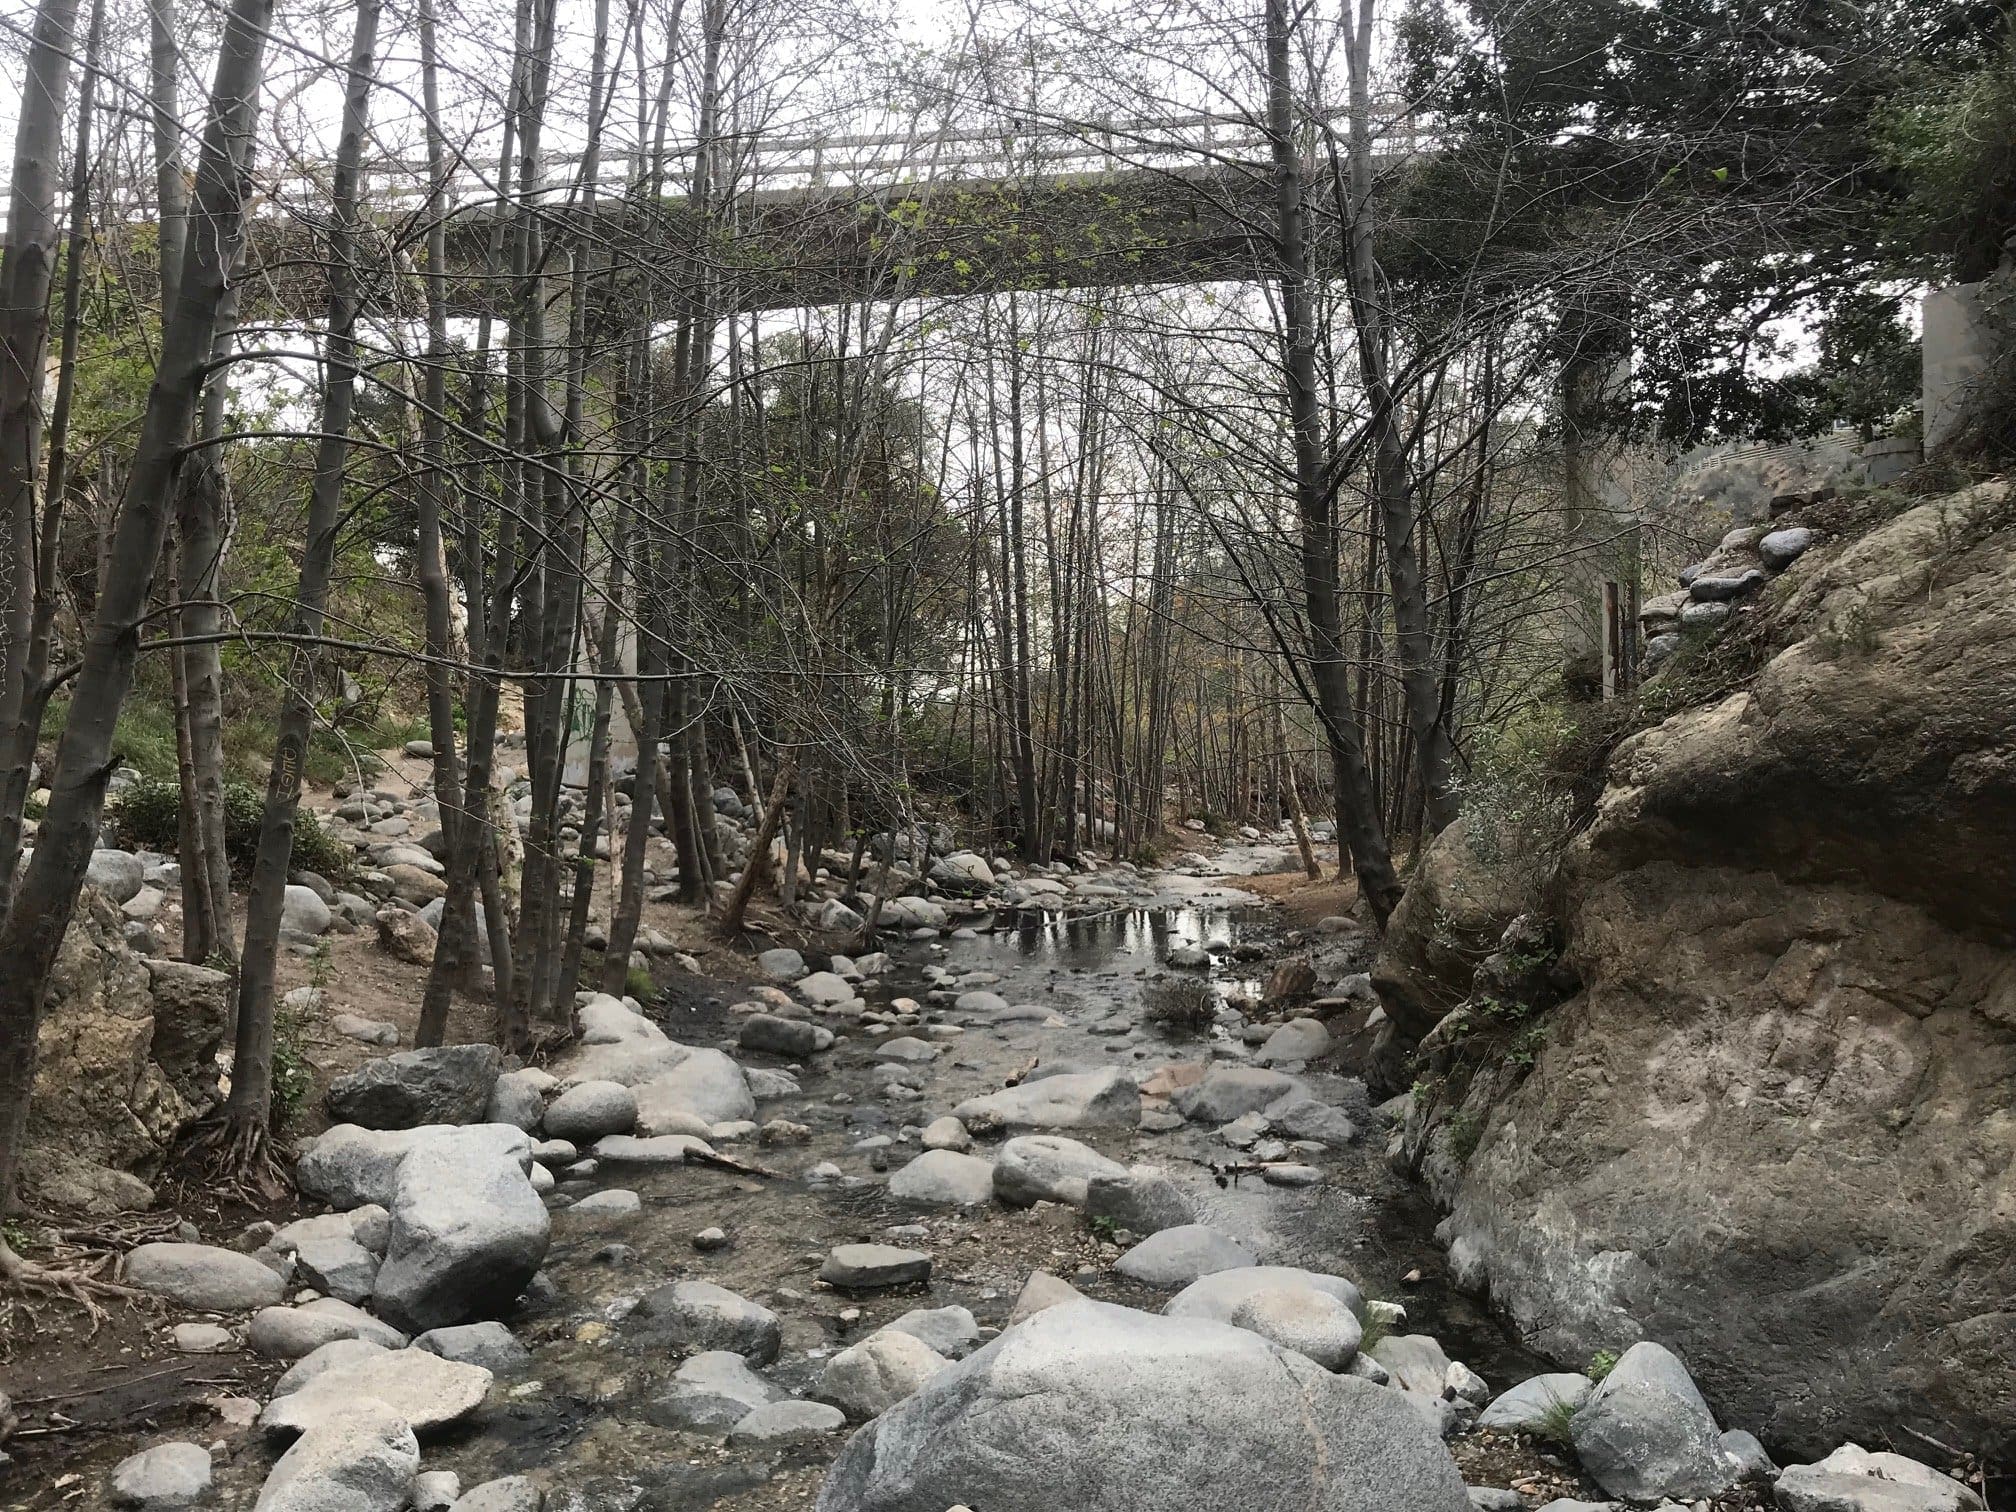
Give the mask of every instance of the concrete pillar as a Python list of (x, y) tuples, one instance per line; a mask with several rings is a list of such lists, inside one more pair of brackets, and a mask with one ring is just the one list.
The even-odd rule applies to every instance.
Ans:
[(1922, 408), (1924, 449), (1928, 457), (1957, 435), (1969, 417), (1976, 387), (1990, 365), (1995, 336), (1985, 298), (1987, 283), (1977, 282), (1927, 292), (1921, 307)]

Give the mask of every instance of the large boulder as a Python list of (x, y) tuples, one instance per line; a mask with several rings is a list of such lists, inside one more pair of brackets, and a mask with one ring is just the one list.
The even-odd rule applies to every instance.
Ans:
[(300, 1154), (294, 1175), (302, 1194), (346, 1211), (367, 1204), (389, 1206), (396, 1189), (399, 1167), (412, 1151), (447, 1139), (464, 1151), (481, 1148), (524, 1169), (531, 1163), (532, 1142), (524, 1130), (508, 1124), (488, 1123), (460, 1127), (437, 1125), (401, 1130), (373, 1130), (342, 1123), (323, 1132)]
[(2016, 1220), (2007, 1150), (2016, 1112), (2016, 745), (2016, 535), (2008, 483), (1991, 483), (1911, 507), (1843, 545), (1817, 544), (1760, 597), (1758, 667), (1743, 688), (1627, 739), (1611, 757), (1591, 825), (1570, 851), (1559, 891), (1569, 959), (1583, 990), (1550, 1014), (1529, 1073), (1463, 1109), (1476, 1149), (1439, 1187), (1456, 1253), (1541, 1354), (1574, 1361), (1630, 1338), (1660, 1338), (1690, 1361), (1719, 1415), (1800, 1456), (1823, 1455), (1844, 1440), (1950, 1443), (2005, 1462), (2016, 1455)]
[[(206, 1108), (208, 1098), (196, 1099), (198, 1050), (192, 1040), (210, 1032), (192, 1025), (190, 1035), (172, 1033), (157, 1052), (156, 1001), (146, 961), (126, 944), (120, 910), (97, 888), (83, 889), (56, 956), (36, 1043), (35, 1074), (20, 1180), (31, 1195), (46, 1206), (102, 1213), (149, 1205), (153, 1193), (135, 1177), (153, 1174), (183, 1127)], [(168, 1002), (180, 1006), (182, 997), (171, 988)], [(202, 1084), (214, 1085), (214, 1070)]]
[(950, 1364), (947, 1359), (921, 1339), (903, 1330), (885, 1329), (829, 1358), (822, 1373), (819, 1396), (858, 1420), (876, 1417), (910, 1396)]
[(1013, 1206), (1027, 1206), (1045, 1200), (1081, 1206), (1086, 1202), (1090, 1180), (1101, 1177), (1126, 1177), (1127, 1169), (1079, 1142), (1061, 1136), (1025, 1135), (1008, 1140), (1001, 1146), (994, 1169), (993, 1190), (1001, 1202)]
[(190, 1308), (217, 1313), (248, 1311), (279, 1303), (285, 1291), (281, 1272), (246, 1254), (209, 1245), (170, 1242), (142, 1244), (127, 1254), (122, 1278), (131, 1286)]
[[(1230, 1237), (1204, 1224), (1187, 1224), (1160, 1230), (1129, 1249), (1114, 1266), (1121, 1276), (1164, 1291), (1179, 1291), (1206, 1275), (1253, 1266), (1254, 1256)], [(1096, 1193), (1099, 1183), (1095, 1181), (1092, 1188)]]
[(1646, 1340), (1627, 1350), (1570, 1421), (1570, 1437), (1583, 1468), (1609, 1495), (1641, 1504), (1715, 1496), (1735, 1483), (1739, 1468), (1722, 1447), (1720, 1429), (1682, 1362), (1664, 1347)]
[(1048, 1076), (964, 1101), (953, 1113), (970, 1131), (1003, 1128), (1104, 1128), (1133, 1129), (1140, 1121), (1140, 1094), (1136, 1083), (1123, 1071), (1117, 1069)]
[(674, 1349), (693, 1351), (732, 1352), (760, 1366), (777, 1359), (781, 1338), (781, 1321), (774, 1312), (714, 1283), (702, 1280), (683, 1280), (656, 1289), (642, 1297), (635, 1312), (648, 1336)]
[(331, 1083), (325, 1097), (332, 1120), (375, 1129), (409, 1129), (431, 1124), (467, 1124), (483, 1120), (501, 1067), (501, 1054), (494, 1045), (455, 1045), (407, 1051), (373, 1060)]
[(492, 1383), (492, 1372), (417, 1349), (384, 1349), (353, 1342), (329, 1346), (297, 1364), (275, 1387), (275, 1394), (259, 1416), (261, 1426), (275, 1433), (305, 1432), (343, 1416), (361, 1400), (376, 1401), (396, 1411), (416, 1432), (425, 1433), (462, 1421), (483, 1404)]
[(675, 1373), (671, 1384), (647, 1407), (647, 1414), (654, 1422), (691, 1431), (725, 1433), (757, 1409), (782, 1401), (788, 1394), (756, 1374), (742, 1354), (729, 1351), (703, 1351), (686, 1360)]
[(639, 1084), (632, 1083), (638, 1103), (638, 1126), (641, 1132), (654, 1132), (681, 1113), (711, 1125), (748, 1119), (754, 1116), (755, 1102), (739, 1064), (725, 1054), (714, 1049), (688, 1049), (677, 1064)]
[(1257, 1113), (1297, 1091), (1299, 1085), (1285, 1073), (1256, 1067), (1220, 1066), (1211, 1068), (1199, 1083), (1177, 1090), (1171, 1100), (1176, 1109), (1189, 1120), (1218, 1126), (1252, 1113)]
[(999, 1512), (1053, 1512), (1060, 1508), (1098, 1508), (1102, 1512), (1214, 1512), (1263, 1505), (1306, 1512), (1469, 1512), (1470, 1503), (1454, 1461), (1417, 1414), (1395, 1393), (1328, 1372), (1247, 1332), (1205, 1320), (1169, 1318), (1078, 1300), (1045, 1309), (932, 1379), (856, 1434), (828, 1475), (817, 1502), (818, 1512), (939, 1512), (958, 1504)]
[(612, 1081), (590, 1081), (576, 1084), (562, 1092), (543, 1112), (543, 1127), (548, 1136), (586, 1145), (606, 1135), (628, 1133), (636, 1126), (638, 1112), (637, 1098), (632, 1089)]
[(946, 1150), (926, 1150), (890, 1176), (889, 1194), (901, 1200), (929, 1205), (970, 1206), (987, 1202), (994, 1196), (994, 1166), (982, 1158)]
[(493, 1140), (480, 1136), (444, 1137), (421, 1144), (400, 1163), (392, 1195), (390, 1244), (375, 1281), (374, 1303), (381, 1316), (410, 1333), (501, 1315), (516, 1300), (544, 1259), (550, 1235), (550, 1217), (518, 1159), (498, 1153)]
[(1922, 1463), (1891, 1452), (1870, 1452), (1853, 1443), (1844, 1445), (1817, 1463), (1785, 1467), (1776, 1482), (1776, 1501), (1785, 1512), (1977, 1512), (1986, 1505), (1980, 1495), (1970, 1487)]
[(1362, 1317), (1365, 1305), (1359, 1287), (1345, 1278), (1286, 1266), (1248, 1266), (1229, 1268), (1205, 1274), (1185, 1288), (1162, 1309), (1166, 1316), (1230, 1322), (1241, 1305), (1255, 1292), (1288, 1289), (1316, 1290), (1336, 1298)]
[(261, 1489), (253, 1512), (399, 1512), (405, 1505), (421, 1457), (413, 1428), (396, 1410), (377, 1400), (363, 1399), (326, 1418), (300, 1437), (278, 1460)]

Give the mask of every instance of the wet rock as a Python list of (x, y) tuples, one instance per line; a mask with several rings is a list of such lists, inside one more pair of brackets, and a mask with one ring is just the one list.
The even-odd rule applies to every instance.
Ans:
[(1135, 1281), (1164, 1291), (1179, 1291), (1204, 1276), (1255, 1265), (1254, 1256), (1228, 1236), (1206, 1225), (1190, 1224), (1163, 1229), (1130, 1248), (1115, 1265), (1115, 1271)]
[(1319, 1185), (1323, 1180), (1323, 1174), (1318, 1168), (1304, 1164), (1275, 1162), (1264, 1165), (1261, 1174), (1264, 1183), (1271, 1186), (1290, 1188), (1299, 1188)]
[(888, 1188), (891, 1196), (910, 1202), (936, 1205), (969, 1206), (989, 1202), (994, 1194), (994, 1167), (987, 1160), (947, 1150), (927, 1150), (891, 1176)]
[(1256, 1061), (1265, 1066), (1303, 1063), (1316, 1060), (1328, 1054), (1331, 1047), (1331, 1038), (1326, 1027), (1318, 1020), (1303, 1018), (1289, 1021), (1274, 1030), (1255, 1054)]
[(756, 1408), (736, 1423), (729, 1433), (728, 1440), (731, 1446), (759, 1446), (795, 1443), (821, 1437), (846, 1427), (846, 1416), (839, 1408), (823, 1402), (788, 1400), (772, 1403)]
[(597, 1141), (591, 1152), (597, 1161), (610, 1164), (648, 1166), (677, 1165), (686, 1163), (688, 1156), (712, 1154), (712, 1148), (706, 1140), (687, 1134), (665, 1134), (653, 1136), (611, 1135)]
[(1556, 1423), (1565, 1412), (1571, 1413), (1585, 1403), (1594, 1385), (1588, 1376), (1577, 1373), (1551, 1373), (1532, 1377), (1500, 1394), (1485, 1407), (1478, 1420), (1479, 1428), (1533, 1432)]
[(819, 1273), (819, 1278), (838, 1289), (849, 1290), (878, 1289), (929, 1280), (932, 1268), (932, 1258), (926, 1253), (873, 1243), (837, 1245), (830, 1251)]
[(208, 1499), (213, 1472), (209, 1450), (186, 1441), (160, 1444), (125, 1458), (115, 1467), (110, 1478), (109, 1497), (113, 1505), (153, 1512), (197, 1506)]
[(1259, 1113), (1288, 1094), (1298, 1090), (1298, 1083), (1283, 1073), (1255, 1067), (1212, 1067), (1198, 1084), (1175, 1091), (1170, 1101), (1190, 1121), (1214, 1126), (1226, 1124), (1249, 1113)]
[(911, 1036), (900, 1036), (884, 1041), (876, 1047), (874, 1054), (878, 1060), (891, 1061), (918, 1066), (929, 1065), (937, 1059), (939, 1050), (937, 1046)]
[(884, 1330), (838, 1353), (827, 1362), (821, 1378), (820, 1396), (840, 1407), (851, 1419), (874, 1418), (910, 1396), (951, 1363), (921, 1339), (907, 1332)]
[(255, 1352), (272, 1359), (299, 1360), (336, 1341), (363, 1340), (384, 1348), (403, 1348), (407, 1343), (407, 1335), (350, 1303), (334, 1298), (321, 1298), (296, 1307), (270, 1306), (253, 1315), (247, 1339)]
[(1776, 1482), (1777, 1505), (1785, 1512), (1976, 1512), (1986, 1504), (1972, 1489), (1924, 1464), (1895, 1453), (1869, 1452), (1850, 1442), (1816, 1463), (1786, 1467)]
[(782, 1335), (779, 1315), (714, 1283), (696, 1280), (674, 1282), (647, 1294), (638, 1305), (637, 1316), (646, 1321), (654, 1338), (662, 1338), (673, 1347), (690, 1350), (733, 1353), (761, 1366), (776, 1359)]
[(635, 1093), (619, 1082), (598, 1080), (579, 1083), (566, 1089), (544, 1110), (543, 1127), (547, 1134), (583, 1145), (607, 1135), (630, 1133), (637, 1121), (638, 1105)]
[(698, 1353), (681, 1365), (667, 1390), (647, 1407), (647, 1417), (661, 1425), (701, 1431), (726, 1433), (757, 1409), (783, 1400), (787, 1394), (754, 1372), (741, 1353), (717, 1350)]
[(305, 1432), (340, 1417), (361, 1401), (377, 1401), (392, 1409), (419, 1434), (461, 1421), (483, 1404), (492, 1383), (492, 1372), (479, 1366), (457, 1363), (420, 1349), (368, 1350), (353, 1343), (333, 1347), (346, 1351), (333, 1364), (310, 1375), (294, 1389), (275, 1396), (260, 1415), (261, 1426), (276, 1432)]
[(817, 1512), (937, 1512), (958, 1502), (997, 1512), (1052, 1512), (1058, 1508), (1099, 1508), (1103, 1512), (1215, 1512), (1254, 1504), (1255, 1466), (1266, 1466), (1270, 1502), (1316, 1512), (1468, 1512), (1469, 1504), (1455, 1464), (1399, 1398), (1347, 1377), (1335, 1376), (1244, 1331), (1203, 1320), (1167, 1318), (1082, 1300), (1045, 1310), (927, 1383), (854, 1436), (826, 1479)]
[(531, 1362), (531, 1353), (503, 1323), (491, 1320), (430, 1330), (413, 1340), (413, 1346), (458, 1363), (482, 1367), (497, 1375), (520, 1371)]
[(744, 1020), (738, 1038), (741, 1047), (796, 1059), (804, 1059), (831, 1048), (835, 1038), (830, 1029), (804, 1021), (788, 1019), (766, 1014), (755, 1014)]
[(500, 1052), (492, 1045), (458, 1045), (408, 1051), (371, 1061), (329, 1085), (326, 1101), (332, 1120), (371, 1129), (400, 1130), (435, 1124), (468, 1124), (482, 1121), (499, 1074)]
[(888, 1330), (910, 1334), (948, 1358), (962, 1355), (979, 1341), (979, 1327), (971, 1311), (962, 1306), (953, 1305), (934, 1309), (913, 1309), (886, 1326)]
[(420, 1145), (401, 1162), (391, 1203), (391, 1240), (373, 1292), (376, 1309), (387, 1321), (416, 1332), (499, 1315), (515, 1301), (544, 1260), (550, 1236), (550, 1219), (519, 1160), (495, 1154), (494, 1142), (482, 1136), (445, 1138)]
[(1583, 1467), (1606, 1493), (1627, 1501), (1655, 1502), (1663, 1498), (1697, 1498), (1719, 1494), (1736, 1481), (1736, 1467), (1722, 1449), (1715, 1419), (1680, 1360), (1661, 1345), (1643, 1340), (1627, 1350), (1569, 1423), (1572, 1442)]
[(1264, 1112), (1269, 1128), (1285, 1138), (1315, 1140), (1331, 1148), (1346, 1148), (1358, 1139), (1358, 1130), (1352, 1119), (1342, 1109), (1305, 1094), (1293, 1094), (1267, 1106)]
[(1125, 1071), (1114, 1069), (1047, 1076), (962, 1102), (953, 1113), (968, 1130), (1007, 1128), (1102, 1128), (1131, 1129), (1140, 1122), (1140, 1090)]
[(1085, 1209), (1088, 1219), (1106, 1219), (1115, 1227), (1146, 1236), (1192, 1224), (1194, 1217), (1189, 1202), (1170, 1179), (1152, 1168), (1141, 1168), (1119, 1177), (1096, 1176), (1088, 1182)]
[(261, 1490), (254, 1512), (397, 1512), (404, 1506), (420, 1459), (414, 1430), (395, 1408), (366, 1398), (322, 1418), (279, 1458)]
[(729, 1057), (716, 1049), (692, 1049), (672, 1068), (634, 1087), (638, 1101), (640, 1129), (655, 1131), (662, 1127), (661, 1121), (667, 1113), (686, 1113), (710, 1125), (751, 1118), (756, 1106), (741, 1068)]
[(1038, 1201), (1047, 1200), (1082, 1206), (1086, 1201), (1089, 1183), (1095, 1177), (1126, 1177), (1126, 1169), (1078, 1141), (1055, 1135), (1024, 1135), (1008, 1140), (1001, 1146), (994, 1170), (994, 1195), (1009, 1206), (1028, 1206)]
[(1327, 1370), (1342, 1371), (1357, 1353), (1362, 1337), (1362, 1325), (1346, 1304), (1330, 1294), (1306, 1287), (1292, 1286), (1257, 1290), (1244, 1297), (1232, 1311), (1230, 1323), (1304, 1355)]
[(123, 1276), (128, 1285), (193, 1309), (218, 1313), (246, 1311), (279, 1303), (285, 1291), (280, 1274), (251, 1256), (213, 1246), (183, 1243), (152, 1243), (139, 1246), (126, 1255)]
[(514, 1475), (488, 1481), (465, 1492), (455, 1503), (454, 1512), (541, 1512), (543, 1497), (538, 1487), (526, 1477)]

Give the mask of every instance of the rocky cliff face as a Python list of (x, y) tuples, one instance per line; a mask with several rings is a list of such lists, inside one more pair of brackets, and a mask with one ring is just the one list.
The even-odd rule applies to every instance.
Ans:
[(99, 1213), (146, 1205), (153, 1195), (139, 1176), (151, 1174), (184, 1124), (211, 1105), (217, 1095), (215, 1055), (229, 1016), (229, 977), (201, 966), (141, 958), (122, 939), (122, 914), (103, 894), (87, 887), (61, 946), (38, 1039), (37, 1077), (29, 1115), (29, 1152), (21, 1174), (30, 1196), (40, 1205)]
[[(1846, 1437), (2016, 1454), (2016, 500), (1998, 483), (1918, 506), (1845, 544), (1816, 550), (1774, 584), (1754, 612), (1772, 652), (1744, 689), (1631, 737), (1612, 755), (1599, 808), (1565, 863), (1556, 910), (1576, 991), (1509, 1053), (1507, 1037), (1476, 1037), (1465, 1068), (1460, 1032), (1481, 1000), (1429, 1034), (1421, 1060), (1453, 1074), (1423, 1084), (1406, 1138), (1450, 1214), (1443, 1227), (1458, 1277), (1480, 1287), (1546, 1352), (1570, 1362), (1650, 1336), (1684, 1355), (1721, 1413), (1787, 1450), (1823, 1451)], [(1427, 948), (1403, 936), (1389, 944), (1377, 974), (1397, 1025), (1419, 1021), (1422, 992), (1390, 987)], [(1440, 873), (1475, 865), (1460, 832), (1438, 843)]]

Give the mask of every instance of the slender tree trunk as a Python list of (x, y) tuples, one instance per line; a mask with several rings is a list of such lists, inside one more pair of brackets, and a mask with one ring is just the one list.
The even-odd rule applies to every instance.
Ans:
[(1309, 284), (1301, 167), (1294, 142), (1287, 0), (1267, 0), (1266, 17), (1270, 131), (1277, 190), (1279, 282), (1284, 323), (1284, 365), (1291, 417), (1305, 604), (1312, 644), (1311, 678), (1332, 757), (1340, 832), (1346, 839), (1363, 896), (1382, 925), (1400, 896), (1364, 752), (1362, 730), (1351, 706), (1339, 606), (1338, 560), (1334, 500), (1325, 486), (1315, 354), (1315, 328)]
[(261, 1169), (270, 1119), (274, 1033), (274, 974), (308, 739), (311, 731), (320, 658), (311, 640), (320, 634), (335, 559), (357, 378), (356, 326), (362, 157), (368, 128), (380, 0), (358, 0), (340, 137), (334, 173), (321, 417), (293, 626), (299, 637), (290, 660), (250, 884), (237, 1001), (237, 1032), (231, 1091), (222, 1115), (230, 1160), (247, 1173)]

